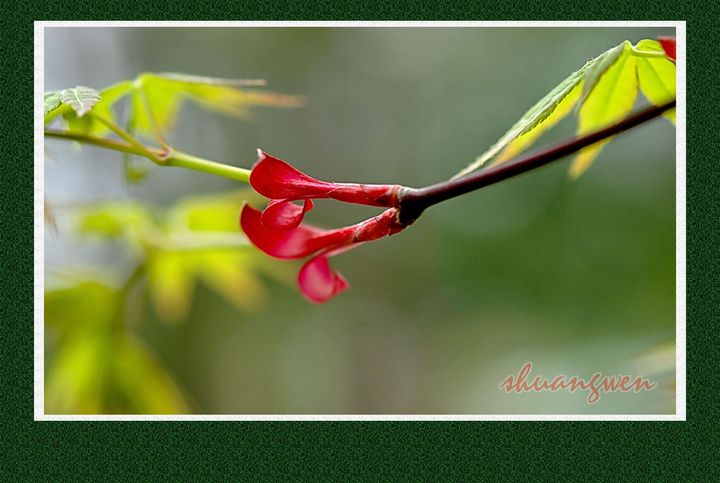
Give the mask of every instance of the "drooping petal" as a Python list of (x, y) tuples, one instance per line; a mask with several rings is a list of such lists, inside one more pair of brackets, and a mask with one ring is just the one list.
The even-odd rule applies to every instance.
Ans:
[(264, 226), (277, 230), (287, 230), (295, 228), (300, 224), (306, 212), (313, 208), (313, 202), (309, 199), (305, 199), (302, 206), (294, 204), (291, 200), (271, 200), (268, 205), (262, 213), (261, 221)]
[(398, 201), (397, 196), (400, 186), (396, 185), (386, 185), (326, 182), (311, 177), (294, 168), (289, 164), (258, 149), (258, 160), (253, 167), (250, 177), (250, 184), (259, 194), (272, 199), (285, 199), (330, 198), (350, 203), (388, 207), (396, 206)]
[(311, 302), (316, 303), (324, 303), (348, 288), (349, 285), (345, 278), (339, 273), (334, 271), (330, 266), (328, 260), (329, 253), (323, 253), (314, 257), (304, 264), (298, 275), (298, 282), (300, 290), (304, 297)]
[(261, 212), (246, 204), (241, 213), (240, 224), (245, 234), (256, 247), (271, 256), (284, 259), (302, 258), (325, 248), (349, 244), (353, 242), (354, 226), (344, 228), (336, 230), (322, 230), (314, 227), (303, 225), (287, 230), (276, 230), (263, 225)]
[(666, 54), (671, 60), (676, 61), (676, 37), (659, 37), (658, 40)]
[(324, 303), (349, 287), (345, 278), (340, 274), (332, 270), (328, 262), (328, 258), (356, 247), (364, 243), (397, 233), (404, 228), (397, 220), (397, 209), (389, 209), (377, 216), (350, 227), (353, 231), (352, 243), (331, 248), (315, 256), (302, 267), (298, 276), (298, 282), (301, 293), (310, 301), (316, 303)]

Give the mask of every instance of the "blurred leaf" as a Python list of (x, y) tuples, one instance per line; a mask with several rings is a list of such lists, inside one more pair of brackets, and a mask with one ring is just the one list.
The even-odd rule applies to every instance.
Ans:
[(675, 341), (667, 341), (653, 346), (639, 354), (633, 361), (639, 373), (646, 377), (654, 376), (665, 373), (674, 373), (676, 368), (677, 361), (676, 356), (676, 346)]
[[(103, 409), (104, 373), (103, 356), (107, 351), (108, 345), (107, 334), (118, 307), (117, 289), (104, 283), (94, 280), (78, 280), (77, 282), (63, 287), (46, 291), (44, 300), (45, 308), (46, 343), (45, 347), (47, 371), (45, 398), (46, 412), (51, 413), (100, 413)], [(56, 344), (51, 343), (55, 335), (58, 339)], [(57, 354), (51, 350), (57, 346)]]
[(183, 74), (163, 74), (143, 73), (135, 80), (131, 103), (131, 115), (138, 132), (148, 134), (155, 134), (155, 125), (163, 132), (171, 128), (185, 99), (195, 102), (208, 109), (241, 117), (247, 115), (249, 108), (253, 106), (297, 107), (302, 106), (302, 99), (296, 96), (290, 96), (258, 91), (240, 90), (238, 86), (247, 85), (246, 81), (182, 75)]
[(45, 315), (45, 326), (60, 337), (79, 330), (86, 330), (91, 327), (101, 327), (107, 325), (117, 309), (117, 289), (102, 282), (94, 280), (79, 280), (77, 283), (46, 291), (44, 299)]
[(46, 116), (52, 111), (60, 107), (62, 103), (61, 96), (59, 91), (51, 91), (44, 94), (44, 113)]
[[(579, 112), (578, 136), (607, 126), (625, 117), (631, 111), (637, 96), (637, 89), (636, 58), (632, 54), (631, 44), (626, 43), (623, 52), (599, 79), (582, 106)], [(570, 173), (572, 177), (577, 177), (587, 170), (604, 145), (612, 139), (611, 138), (590, 146), (580, 151), (573, 161), (570, 167)]]
[(104, 412), (103, 394), (106, 388), (105, 382), (106, 372), (105, 356), (108, 352), (108, 341), (106, 336), (95, 332), (81, 332), (66, 340), (60, 347), (56, 356), (52, 358), (48, 368), (45, 384), (45, 411), (50, 414), (96, 414)]
[(77, 219), (77, 233), (127, 241), (132, 247), (141, 249), (146, 261), (148, 272), (148, 288), (152, 302), (160, 318), (167, 322), (176, 322), (185, 318), (190, 307), (196, 281), (201, 280), (217, 293), (242, 310), (252, 310), (262, 302), (263, 291), (252, 261), (256, 254), (239, 228), (239, 214), (248, 192), (244, 190), (224, 194), (186, 198), (178, 202), (158, 220), (141, 204), (133, 202), (120, 202), (108, 203), (81, 210)]
[(192, 267), (188, 262), (193, 256), (192, 252), (179, 252), (163, 250), (157, 250), (148, 259), (148, 278), (150, 294), (158, 314), (163, 321), (170, 322), (178, 322), (186, 316), (190, 305), (194, 285)]
[(156, 75), (178, 82), (192, 84), (216, 85), (242, 87), (251, 87), (264, 86), (267, 84), (265, 80), (259, 79), (231, 79), (217, 78), (205, 76), (199, 76), (179, 73), (167, 72), (157, 73)]
[(61, 346), (48, 369), (45, 394), (45, 411), (51, 414), (179, 414), (189, 412), (189, 408), (181, 392), (169, 374), (144, 345), (124, 332), (103, 331), (77, 332)]
[(177, 322), (186, 317), (191, 303), (196, 280), (201, 279), (212, 289), (230, 302), (237, 308), (243, 310), (253, 310), (262, 303), (264, 291), (260, 282), (254, 272), (252, 260), (255, 253), (248, 245), (244, 250), (235, 248), (226, 250), (210, 249), (184, 250), (179, 251), (169, 250), (160, 250), (151, 255), (148, 261), (150, 293), (159, 316), (164, 322)]
[[(97, 280), (79, 279), (73, 283), (54, 289), (47, 290), (45, 294), (46, 354), (47, 377), (45, 391), (45, 406), (48, 413), (74, 414), (125, 413), (162, 414), (188, 412), (188, 407), (181, 393), (169, 375), (148, 349), (121, 329), (126, 325), (121, 308), (125, 302), (122, 291)], [(59, 336), (56, 344), (48, 343), (55, 335)]]
[(108, 238), (124, 237), (136, 240), (154, 229), (155, 224), (151, 215), (143, 205), (137, 202), (111, 202), (81, 210), (78, 215), (77, 229), (78, 233), (97, 235)]
[(168, 213), (168, 226), (173, 230), (210, 231), (239, 232), (239, 215), (244, 203), (245, 196), (243, 192), (235, 192), (233, 193), (210, 196), (186, 198), (175, 205)]
[[(660, 105), (676, 97), (676, 64), (666, 58), (659, 58), (637, 57), (637, 71), (640, 90), (650, 103), (656, 105)], [(636, 45), (636, 49), (645, 52), (664, 52), (660, 43), (654, 40), (642, 40)], [(675, 124), (675, 109), (664, 114), (665, 117)]]
[(123, 413), (152, 414), (182, 414), (190, 411), (183, 395), (170, 375), (154, 356), (147, 347), (138, 340), (130, 337), (123, 337), (116, 340), (113, 349), (113, 380), (118, 398), (114, 412)]
[(252, 269), (252, 254), (249, 250), (228, 252), (214, 251), (208, 251), (198, 254), (195, 261), (197, 271), (204, 282), (240, 310), (245, 311), (251, 311), (260, 307), (264, 301), (264, 290), (259, 280)]

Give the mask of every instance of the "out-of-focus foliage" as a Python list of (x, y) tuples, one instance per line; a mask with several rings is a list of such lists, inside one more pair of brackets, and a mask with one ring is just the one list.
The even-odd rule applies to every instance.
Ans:
[[(137, 202), (112, 202), (85, 207), (75, 214), (75, 235), (109, 241), (130, 251), (138, 267), (125, 286), (119, 288), (90, 276), (62, 277), (60, 285), (45, 292), (46, 327), (48, 331), (48, 376), (46, 390), (46, 411), (53, 413), (182, 413), (189, 411), (188, 404), (171, 376), (153, 354), (131, 330), (144, 309), (143, 301), (149, 296), (161, 320), (177, 322), (183, 319), (191, 305), (194, 285), (200, 280), (239, 310), (250, 311), (257, 309), (264, 299), (264, 291), (256, 274), (253, 253), (244, 236), (238, 232), (238, 215), (245, 197), (245, 191), (218, 195), (183, 199), (167, 211), (156, 212)], [(132, 298), (132, 310), (127, 308)]]
[[(124, 287), (119, 290), (88, 277), (77, 277), (64, 281), (63, 287), (46, 292), (46, 322), (56, 343), (48, 348), (48, 376), (46, 390), (46, 411), (63, 413), (106, 413), (110, 412), (169, 413), (187, 412), (188, 406), (169, 374), (131, 330), (142, 314), (124, 309), (133, 290), (140, 286), (149, 296), (161, 321), (177, 322), (185, 318), (191, 305), (195, 285), (200, 280), (239, 310), (252, 311), (263, 302), (264, 291), (256, 275), (252, 253), (244, 236), (239, 232), (238, 215), (245, 198), (244, 193), (184, 199), (168, 210), (157, 211), (138, 201), (127, 201), (100, 203), (81, 209), (75, 216), (75, 236), (113, 242), (131, 256), (137, 268)], [(64, 132), (99, 137), (107, 136), (113, 130), (127, 141), (129, 136), (140, 135), (153, 138), (164, 146), (164, 135), (172, 128), (184, 101), (189, 100), (207, 109), (239, 117), (247, 117), (253, 106), (298, 107), (302, 102), (299, 97), (259, 91), (249, 88), (264, 85), (264, 81), (232, 80), (176, 74), (143, 73), (133, 80), (122, 81), (99, 92), (83, 86), (44, 93), (45, 124), (50, 125), (57, 119), (64, 119)], [(127, 181), (140, 181), (147, 169), (125, 154), (124, 170)], [(124, 105), (126, 136), (118, 124), (121, 100)], [(49, 204), (45, 212), (53, 213)]]
[(231, 303), (243, 310), (251, 310), (259, 305), (263, 298), (262, 287), (253, 272), (252, 249), (238, 227), (238, 216), (247, 191), (184, 199), (166, 212), (152, 216), (148, 209), (135, 202), (117, 202), (92, 206), (80, 211), (77, 221), (77, 232), (82, 235), (92, 235), (121, 241), (141, 256), (147, 269), (149, 291), (156, 309), (163, 320), (177, 322), (185, 316), (191, 303), (193, 288), (197, 280), (205, 282)]
[(126, 330), (125, 292), (100, 280), (80, 279), (60, 287), (48, 290), (45, 295), (45, 321), (48, 341), (46, 367), (45, 410), (49, 413), (134, 413), (157, 414), (186, 413), (189, 409), (186, 400), (168, 372), (152, 353), (141, 341)]
[(177, 118), (182, 102), (186, 99), (210, 110), (240, 117), (247, 117), (252, 106), (298, 107), (303, 103), (299, 97), (237, 88), (246, 85), (257, 85), (257, 81), (232, 80), (176, 74), (146, 74), (139, 75), (132, 85), (130, 122), (139, 133), (152, 135), (155, 124), (162, 131), (171, 128)]
[[(633, 46), (628, 40), (589, 61), (580, 69), (569, 76), (539, 101), (490, 148), (456, 176), (461, 176), (476, 170), (497, 155), (494, 165), (507, 161), (529, 147), (535, 140), (569, 114), (575, 106), (579, 106), (579, 119), (577, 133), (581, 135), (599, 129), (623, 118), (632, 110), (638, 91), (638, 78), (641, 92), (655, 106), (672, 100), (675, 96), (675, 64), (664, 56), (662, 48), (658, 41), (645, 39)], [(570, 168), (570, 175), (577, 177), (587, 170), (604, 145), (610, 141), (602, 141), (586, 148), (577, 155)], [(665, 116), (674, 122), (675, 109)], [(647, 58), (647, 54), (659, 56)]]
[(113, 107), (120, 101), (128, 97), (129, 103), (127, 118), (128, 130), (151, 137), (171, 129), (176, 120), (183, 102), (188, 100), (212, 111), (245, 118), (250, 114), (250, 109), (257, 106), (280, 107), (300, 107), (303, 101), (300, 97), (248, 89), (244, 88), (264, 85), (264, 81), (257, 80), (223, 79), (172, 73), (142, 73), (133, 80), (122, 81), (100, 91), (83, 87), (45, 93), (45, 124), (49, 124), (60, 115), (67, 121), (66, 131), (101, 136), (108, 132), (108, 126), (91, 117), (82, 120), (84, 114), (91, 109), (104, 118), (115, 122), (117, 117)]

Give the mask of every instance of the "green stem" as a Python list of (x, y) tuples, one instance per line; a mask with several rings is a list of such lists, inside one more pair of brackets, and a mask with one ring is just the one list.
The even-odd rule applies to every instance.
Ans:
[(138, 90), (153, 129), (153, 131), (158, 142), (162, 148), (167, 150), (171, 149), (169, 144), (164, 137), (151, 106), (148, 100), (144, 90), (141, 86)]
[[(73, 133), (62, 131), (46, 129), (44, 135), (51, 138), (68, 140), (69, 141), (75, 141), (121, 152), (143, 156), (136, 148), (126, 143), (111, 139), (105, 138), (101, 138), (89, 135), (78, 133)], [(160, 155), (161, 154), (158, 150), (156, 154)]]
[(154, 151), (147, 147), (136, 138), (112, 121), (97, 114), (92, 111), (88, 111), (87, 115), (89, 115), (100, 122), (105, 125), (120, 137), (135, 148), (136, 148), (139, 153), (144, 156), (159, 164), (162, 164), (162, 157), (157, 155)]
[(52, 130), (45, 130), (45, 136), (57, 139), (80, 142), (111, 150), (145, 157), (154, 163), (163, 166), (175, 166), (224, 177), (235, 180), (245, 182), (249, 181), (250, 170), (223, 164), (208, 160), (179, 151), (173, 150), (168, 153), (158, 149), (143, 146), (142, 151), (135, 146), (120, 141), (83, 134)]
[(172, 150), (168, 156), (163, 160), (164, 166), (171, 166), (180, 167), (215, 175), (247, 183), (251, 172), (251, 170), (223, 164), (201, 158), (176, 150)]

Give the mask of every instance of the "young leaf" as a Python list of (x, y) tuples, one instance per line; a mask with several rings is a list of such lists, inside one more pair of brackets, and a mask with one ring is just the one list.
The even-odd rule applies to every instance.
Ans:
[[(93, 112), (105, 119), (115, 122), (114, 104), (130, 91), (132, 84), (130, 81), (124, 81), (99, 91), (100, 99), (92, 108)], [(109, 128), (103, 123), (91, 116), (81, 116), (72, 110), (67, 110), (62, 114), (67, 124), (67, 131), (72, 132), (101, 136), (109, 132)]]
[(156, 131), (164, 132), (172, 127), (183, 101), (187, 99), (211, 110), (241, 117), (247, 115), (249, 108), (253, 106), (298, 107), (302, 104), (302, 98), (264, 92), (242, 90), (237, 86), (260, 85), (259, 81), (234, 80), (182, 75), (183, 74), (162, 74), (144, 73), (135, 80), (131, 106), (131, 114), (138, 132), (157, 135)]
[[(632, 55), (632, 48), (630, 44), (625, 44), (624, 50), (613, 65), (601, 76), (583, 104), (579, 112), (579, 123), (577, 133), (581, 135), (604, 127), (623, 118), (631, 111), (637, 96), (637, 90), (636, 57)], [(610, 139), (589, 146), (582, 150), (573, 161), (570, 168), (571, 177), (577, 177), (587, 170), (602, 148)]]
[(533, 129), (520, 136), (507, 145), (493, 162), (492, 166), (498, 165), (518, 155), (530, 146), (539, 137), (571, 113), (581, 95), (582, 91), (583, 82), (579, 82), (557, 106), (550, 115)]
[[(499, 140), (467, 167), (454, 176), (456, 178), (467, 174), (479, 168), (503, 150), (512, 142), (521, 136), (541, 126), (549, 120), (553, 126), (569, 113), (577, 100), (572, 98), (562, 106), (563, 108), (557, 115), (550, 117), (564, 100), (572, 93), (577, 96), (576, 87), (582, 83), (588, 71), (598, 64), (605, 64), (615, 56), (615, 47), (589, 61), (578, 70), (570, 75), (525, 113)], [(527, 148), (539, 135), (527, 138), (513, 147), (511, 151), (515, 153), (520, 152), (520, 147)], [(606, 68), (596, 67), (596, 71), (603, 72)], [(547, 130), (551, 126), (543, 127), (541, 133)]]
[(587, 71), (584, 78), (584, 85), (580, 105), (584, 104), (585, 101), (597, 84), (602, 75), (606, 73), (609, 68), (617, 62), (619, 58), (631, 45), (629, 41), (624, 42), (600, 55), (593, 64)]
[[(649, 102), (655, 105), (660, 105), (676, 97), (676, 68), (675, 63), (666, 58), (661, 58), (637, 57), (637, 71), (640, 90)], [(641, 40), (636, 46), (636, 50), (644, 52), (656, 52), (660, 53), (664, 52), (660, 43), (654, 40)], [(664, 117), (668, 118), (671, 122), (675, 123), (675, 111), (674, 109), (665, 113)]]
[(66, 89), (60, 92), (60, 96), (62, 103), (70, 106), (74, 110), (78, 117), (82, 117), (86, 113), (100, 100), (100, 93), (94, 89), (82, 86), (77, 86), (77, 87)]
[(53, 111), (62, 105), (61, 96), (59, 91), (52, 91), (44, 93), (44, 113), (46, 116), (52, 111)]

